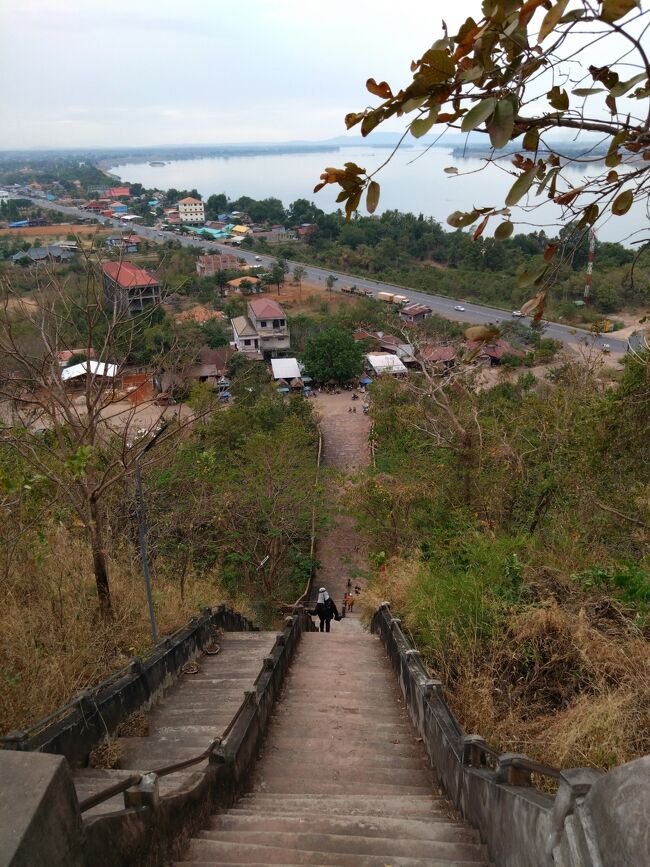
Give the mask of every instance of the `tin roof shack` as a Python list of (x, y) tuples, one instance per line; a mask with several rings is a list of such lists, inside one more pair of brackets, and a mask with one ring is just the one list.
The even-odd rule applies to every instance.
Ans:
[(447, 345), (445, 346), (423, 346), (420, 351), (420, 358), (425, 364), (432, 365), (438, 365), (444, 368), (449, 369), (453, 368), (457, 361), (457, 349), (453, 346)]
[(230, 384), (226, 376), (230, 359), (237, 353), (233, 347), (227, 347), (212, 349), (203, 346), (199, 351), (199, 362), (189, 369), (189, 374), (192, 379), (199, 382), (209, 382), (216, 391), (226, 387)]
[(116, 301), (123, 309), (127, 309), (131, 313), (138, 313), (143, 311), (148, 305), (160, 303), (162, 296), (161, 283), (143, 269), (127, 261), (105, 263), (102, 267), (105, 297), (112, 303)]
[(366, 355), (367, 365), (368, 369), (375, 375), (386, 373), (394, 375), (402, 375), (407, 373), (407, 369), (403, 362), (395, 355), (389, 353), (375, 352), (371, 352)]
[(112, 401), (119, 386), (117, 378), (118, 366), (114, 364), (98, 362), (93, 359), (65, 368), (61, 372), (61, 379), (68, 391), (75, 392), (85, 391), (88, 381), (92, 390), (106, 394), (108, 400)]
[(404, 321), (413, 324), (422, 321), (432, 315), (432, 309), (426, 305), (418, 303), (411, 303), (401, 308), (399, 312), (399, 317)]
[(467, 351), (470, 353), (478, 349), (477, 357), (488, 360), (491, 366), (497, 366), (508, 356), (515, 358), (523, 359), (527, 353), (516, 349), (503, 339), (499, 339), (492, 342), (485, 344), (475, 341), (467, 341)]
[(271, 360), (273, 380), (285, 380), (289, 383), (294, 379), (299, 381), (298, 387), (302, 387), (302, 373), (298, 362), (296, 358), (275, 358)]

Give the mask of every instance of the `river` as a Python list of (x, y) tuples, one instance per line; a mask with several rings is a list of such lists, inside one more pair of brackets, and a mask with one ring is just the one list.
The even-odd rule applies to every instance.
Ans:
[[(367, 147), (344, 147), (337, 151), (245, 156), (225, 156), (171, 161), (162, 166), (152, 166), (145, 162), (133, 162), (112, 166), (110, 172), (126, 182), (141, 182), (146, 188), (167, 189), (196, 189), (205, 198), (214, 193), (225, 193), (232, 201), (244, 195), (257, 199), (276, 196), (286, 205), (300, 197), (312, 200), (325, 211), (335, 211), (338, 187), (328, 186), (316, 195), (311, 192), (325, 166), (342, 166), (345, 161), (353, 161), (371, 172), (388, 157), (389, 149)], [(398, 152), (378, 176), (382, 189), (378, 214), (389, 208), (431, 216), (446, 226), (446, 218), (453, 210), (469, 210), (473, 207), (502, 206), (505, 195), (514, 180), (506, 172), (513, 167), (507, 162), (498, 165), (487, 165), (480, 159), (455, 159), (448, 148), (431, 148), (426, 154), (422, 148), (410, 147)], [(634, 207), (625, 216), (604, 218), (597, 228), (599, 239), (627, 243), (631, 234), (647, 227), (647, 216), (641, 207)], [(516, 231), (527, 232), (542, 228), (553, 235), (561, 223), (558, 207), (545, 201), (535, 210), (513, 209), (513, 219), (517, 224)], [(572, 171), (566, 173), (572, 185), (581, 185), (582, 173)], [(448, 166), (456, 166), (461, 174), (452, 177), (443, 171)], [(498, 218), (492, 221), (491, 231), (499, 222)]]

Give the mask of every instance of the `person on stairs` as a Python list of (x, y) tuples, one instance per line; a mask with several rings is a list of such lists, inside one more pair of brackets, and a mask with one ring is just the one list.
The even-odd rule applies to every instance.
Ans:
[(330, 626), (332, 618), (340, 619), (339, 613), (333, 600), (324, 586), (319, 589), (318, 599), (315, 612), (319, 618), (320, 624), (319, 631), (330, 633)]

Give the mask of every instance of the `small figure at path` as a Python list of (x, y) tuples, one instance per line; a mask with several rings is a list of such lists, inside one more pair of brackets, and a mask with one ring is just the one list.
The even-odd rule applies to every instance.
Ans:
[(344, 597), (344, 602), (345, 610), (351, 613), (353, 609), (355, 598), (349, 590)]
[(352, 580), (349, 576), (346, 584), (346, 588), (348, 592), (351, 591), (352, 587)]
[(333, 600), (330, 596), (325, 587), (321, 587), (319, 590), (318, 600), (316, 606), (315, 613), (319, 618), (320, 624), (319, 631), (330, 633), (330, 625), (332, 619), (340, 620), (340, 615)]

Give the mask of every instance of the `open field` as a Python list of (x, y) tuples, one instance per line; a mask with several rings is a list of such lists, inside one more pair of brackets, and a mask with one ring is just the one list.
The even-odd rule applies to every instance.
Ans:
[(69, 234), (90, 238), (94, 236), (100, 228), (105, 233), (105, 228), (96, 224), (61, 224), (57, 225), (40, 226), (17, 228), (8, 228), (0, 229), (0, 237), (15, 237), (29, 241), (36, 238), (48, 238), (48, 240), (58, 238), (65, 239)]

